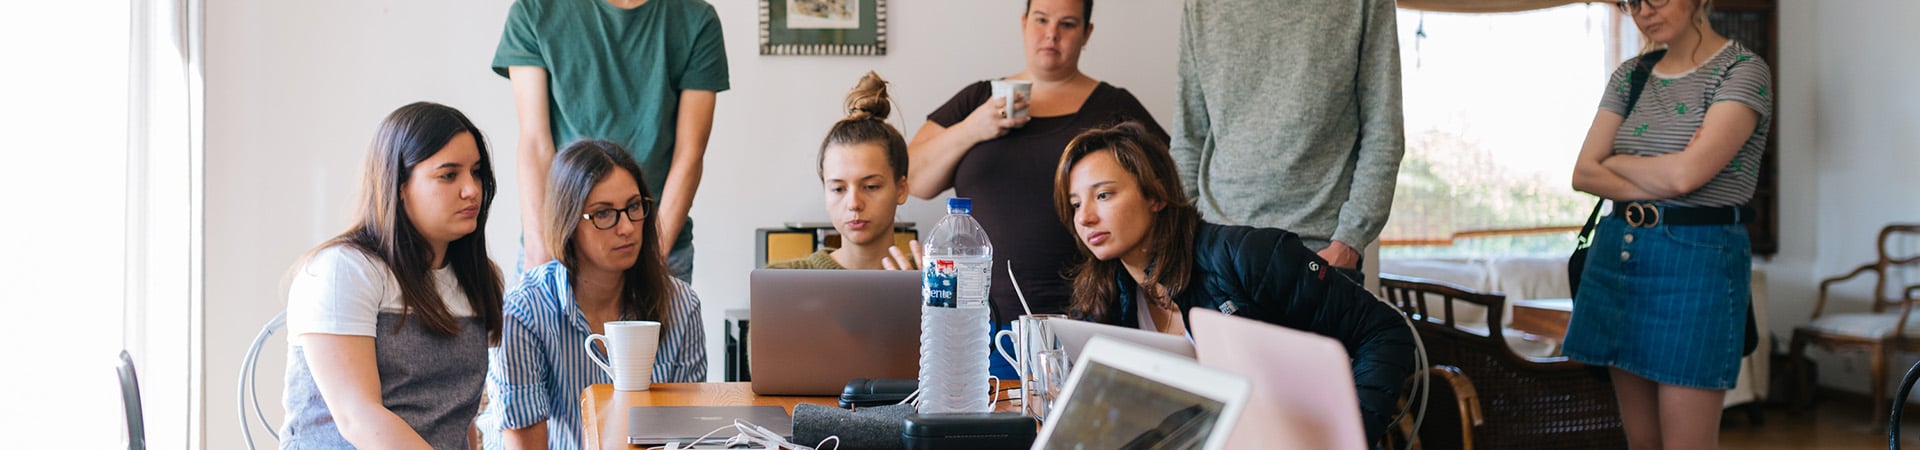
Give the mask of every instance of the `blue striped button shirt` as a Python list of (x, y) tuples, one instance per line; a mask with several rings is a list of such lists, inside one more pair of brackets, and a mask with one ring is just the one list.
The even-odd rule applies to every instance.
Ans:
[[(486, 391), (490, 400), (480, 419), (486, 449), (503, 449), (499, 430), (523, 428), (547, 421), (549, 449), (579, 449), (579, 395), (588, 385), (611, 383), (611, 378), (588, 357), (582, 343), (593, 333), (580, 309), (573, 301), (569, 272), (555, 260), (529, 271), (506, 297), (501, 344), (491, 349)], [(662, 342), (654, 363), (652, 382), (700, 382), (706, 380), (707, 366), (700, 302), (688, 284), (669, 277), (673, 287), (662, 330)]]

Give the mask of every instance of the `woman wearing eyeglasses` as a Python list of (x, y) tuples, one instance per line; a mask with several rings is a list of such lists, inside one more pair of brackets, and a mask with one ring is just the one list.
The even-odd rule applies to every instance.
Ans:
[[(1621, 3), (1644, 36), (1667, 47), (1644, 80), (1630, 75), (1642, 61), (1656, 58), (1652, 53), (1627, 61), (1614, 71), (1575, 165), (1573, 188), (1612, 200), (1615, 212), (1599, 221), (1577, 293), (1564, 351), (1569, 358), (1610, 369), (1631, 449), (1715, 449), (1725, 391), (1735, 386), (1741, 359), (1748, 311), (1751, 255), (1744, 223), (1753, 219), (1752, 210), (1744, 206), (1753, 196), (1768, 133), (1772, 101), (1769, 68), (1754, 52), (1717, 34), (1707, 22), (1712, 0), (1634, 0)], [(1635, 85), (1642, 85), (1637, 100), (1630, 100)]]
[(575, 142), (557, 154), (550, 172), (543, 222), (546, 248), (556, 249), (556, 259), (529, 271), (507, 295), (501, 345), (491, 351), (487, 382), (488, 405), (481, 422), (486, 449), (579, 449), (579, 393), (591, 384), (611, 383), (611, 379), (591, 361), (582, 344), (590, 334), (604, 334), (606, 322), (636, 320), (661, 322), (662, 335), (651, 382), (703, 382), (707, 371), (700, 303), (689, 285), (670, 276), (658, 252), (652, 193), (647, 190), (640, 168), (627, 152), (611, 142), (590, 140)]

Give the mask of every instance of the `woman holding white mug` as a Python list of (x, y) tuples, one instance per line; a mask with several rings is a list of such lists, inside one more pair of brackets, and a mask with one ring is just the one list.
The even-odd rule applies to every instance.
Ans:
[[(1026, 63), (1023, 71), (1005, 77), (1005, 81), (1030, 82), (1030, 96), (1015, 94), (996, 97), (990, 80), (970, 84), (928, 117), (910, 143), (909, 193), (929, 200), (952, 188), (957, 196), (974, 198), (972, 215), (993, 240), (995, 250), (989, 300), (994, 330), (1001, 330), (1025, 310), (1013, 287), (1016, 281), (1034, 314), (1064, 313), (1072, 290), (1062, 273), (1080, 261), (1072, 231), (1046, 215), (1033, 212), (1051, 210), (1052, 170), (1067, 142), (1084, 130), (1131, 120), (1147, 124), (1156, 138), (1166, 143), (1169, 138), (1145, 108), (1128, 91), (1082, 74), (1077, 63), (1092, 33), (1093, 0), (1030, 0), (1020, 19)], [(993, 374), (1005, 380), (1017, 375), (1003, 358), (991, 356)]]
[[(557, 154), (550, 172), (543, 220), (547, 249), (559, 249), (555, 260), (530, 270), (506, 296), (502, 343), (491, 352), (486, 388), (490, 401), (481, 419), (486, 448), (579, 449), (579, 393), (589, 385), (614, 381), (591, 358), (583, 343), (593, 334), (609, 334), (610, 322), (640, 321), (659, 322), (651, 382), (703, 382), (707, 371), (700, 303), (690, 286), (669, 275), (660, 256), (653, 208), (655, 201), (642, 179), (642, 171), (628, 153), (610, 141), (577, 141)], [(615, 360), (630, 352), (615, 342), (608, 359)]]

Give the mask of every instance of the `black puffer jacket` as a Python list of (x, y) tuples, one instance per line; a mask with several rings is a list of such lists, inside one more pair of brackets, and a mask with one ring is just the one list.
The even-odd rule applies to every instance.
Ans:
[[(1200, 223), (1195, 233), (1195, 257), (1188, 288), (1173, 298), (1184, 318), (1189, 308), (1206, 308), (1338, 339), (1350, 356), (1367, 442), (1376, 442), (1399, 410), (1397, 403), (1404, 380), (1413, 372), (1415, 345), (1411, 332), (1395, 308), (1377, 300), (1357, 282), (1338, 273), (1302, 243), (1298, 236), (1286, 230)], [(1137, 284), (1123, 268), (1118, 275), (1120, 296), (1111, 317), (1089, 319), (1121, 326), (1138, 327), (1136, 300)]]

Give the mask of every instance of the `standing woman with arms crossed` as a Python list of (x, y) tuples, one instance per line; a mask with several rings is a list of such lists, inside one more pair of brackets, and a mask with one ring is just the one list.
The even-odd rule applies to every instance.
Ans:
[(486, 252), (484, 230), (496, 184), (484, 137), (463, 114), (447, 106), (422, 102), (401, 107), (383, 121), (368, 152), (354, 227), (311, 251), (294, 274), (288, 292), (289, 368), (283, 402), (287, 412), (280, 448), (467, 448), (483, 386), (488, 346), (500, 339), (502, 278)]
[[(1575, 166), (1572, 187), (1613, 201), (1613, 214), (1600, 219), (1575, 301), (1564, 353), (1574, 360), (1610, 368), (1628, 440), (1633, 449), (1715, 449), (1724, 394), (1736, 384), (1748, 311), (1751, 254), (1744, 224), (1754, 216), (1747, 204), (1757, 183), (1771, 112), (1771, 83), (1768, 65), (1750, 50), (1714, 32), (1707, 21), (1711, 0), (1633, 0), (1623, 3), (1643, 35), (1667, 47), (1645, 80), (1631, 78), (1634, 68), (1653, 53), (1624, 62), (1613, 74)], [(1635, 84), (1643, 84), (1637, 101), (1627, 104)]]
[[(957, 196), (974, 198), (972, 214), (991, 238), (995, 249), (989, 300), (994, 332), (1025, 312), (1012, 282), (1017, 282), (1033, 314), (1064, 313), (1072, 291), (1063, 273), (1080, 261), (1072, 231), (1042, 212), (1051, 210), (1052, 171), (1067, 143), (1084, 130), (1131, 120), (1146, 124), (1154, 138), (1166, 143), (1169, 138), (1138, 100), (1124, 89), (1097, 80), (1081, 72), (1077, 62), (1093, 31), (1093, 0), (1030, 0), (1021, 18), (1026, 68), (1006, 79), (1032, 81), (1032, 99), (1016, 98), (1011, 106), (1004, 99), (992, 98), (988, 80), (968, 85), (931, 115), (908, 146), (911, 159), (909, 184), (912, 195), (929, 200), (952, 188)], [(1016, 377), (1011, 365), (990, 351), (993, 374), (1004, 380)], [(1002, 110), (1029, 108), (1031, 118), (1004, 118)], [(1009, 266), (1016, 278), (1008, 279)]]

